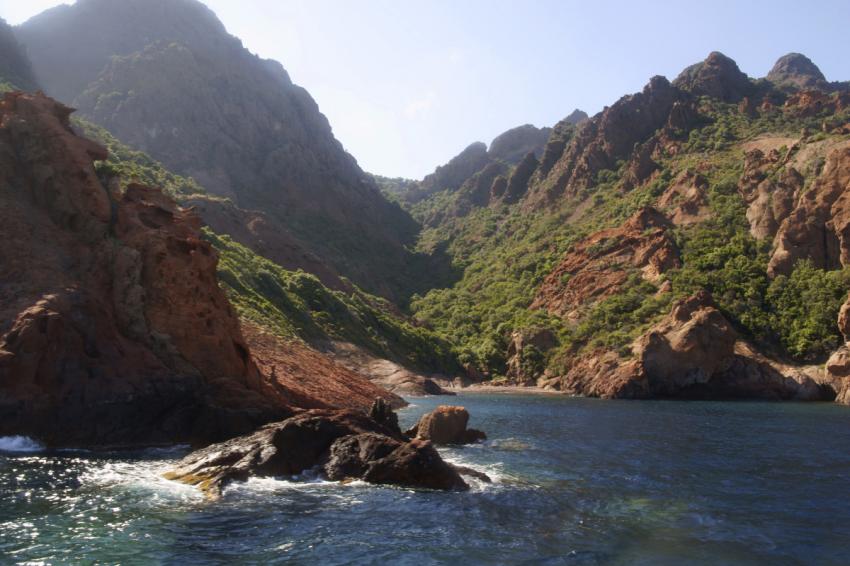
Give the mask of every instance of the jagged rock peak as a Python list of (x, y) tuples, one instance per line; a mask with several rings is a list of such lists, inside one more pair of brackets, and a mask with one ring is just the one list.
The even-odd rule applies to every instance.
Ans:
[(588, 114), (582, 110), (576, 109), (561, 121), (563, 122), (576, 125), (577, 125), (583, 122), (589, 118)]
[(721, 53), (714, 51), (704, 61), (690, 66), (681, 73), (672, 84), (678, 88), (698, 96), (707, 96), (720, 99), (727, 102), (737, 102), (752, 91), (753, 85), (748, 76), (740, 70), (735, 61)]
[(790, 53), (780, 57), (767, 76), (768, 80), (780, 86), (787, 86), (804, 89), (809, 88), (817, 88), (826, 84), (826, 78), (818, 67), (805, 55), (798, 53)]
[(532, 152), (540, 156), (552, 132), (551, 128), (538, 128), (530, 124), (525, 124), (502, 133), (493, 140), (488, 151), (491, 158), (500, 159), (511, 164), (518, 163), (527, 153)]

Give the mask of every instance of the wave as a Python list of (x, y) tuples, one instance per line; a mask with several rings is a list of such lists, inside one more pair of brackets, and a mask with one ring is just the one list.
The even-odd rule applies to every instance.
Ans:
[(37, 453), (45, 450), (44, 446), (38, 442), (28, 437), (22, 436), (7, 436), (3, 437), (0, 437), (0, 452), (21, 453)]

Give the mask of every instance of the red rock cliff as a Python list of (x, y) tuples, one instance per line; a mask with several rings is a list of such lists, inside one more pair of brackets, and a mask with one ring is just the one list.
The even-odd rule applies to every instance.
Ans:
[(289, 413), (286, 403), (273, 395), (261, 395), (264, 385), (243, 338), (238, 320), (216, 280), (217, 255), (210, 245), (200, 239), (199, 220), (155, 189), (134, 185), (122, 194), (115, 184), (106, 187), (96, 174), (92, 161), (106, 158), (105, 149), (73, 134), (68, 122), (71, 110), (44, 95), (7, 94), (0, 104), (0, 325), (0, 434), (28, 434), (53, 445), (104, 445), (191, 441), (203, 442), (244, 432), (260, 423)]

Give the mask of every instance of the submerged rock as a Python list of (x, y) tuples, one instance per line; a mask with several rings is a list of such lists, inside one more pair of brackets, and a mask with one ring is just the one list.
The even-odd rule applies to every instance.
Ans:
[(417, 424), (404, 434), (417, 439), (429, 440), (437, 444), (470, 444), (487, 438), (485, 433), (475, 429), (468, 429), (469, 413), (464, 407), (454, 406), (439, 406), (433, 411), (422, 416)]

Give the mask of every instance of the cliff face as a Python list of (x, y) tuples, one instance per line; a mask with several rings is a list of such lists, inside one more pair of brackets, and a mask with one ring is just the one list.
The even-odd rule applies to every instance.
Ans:
[(630, 157), (636, 144), (644, 142), (667, 122), (676, 103), (684, 98), (682, 92), (675, 88), (663, 77), (654, 77), (641, 93), (623, 97), (612, 106), (582, 124), (568, 144), (560, 144), (560, 155), (557, 146), (548, 147), (539, 172), (529, 190), (526, 202), (528, 207), (535, 208), (550, 206), (559, 199), (572, 196), (595, 182), (596, 174), (602, 170), (615, 168), (616, 161)]
[(308, 348), (273, 342), (255, 330), (246, 341), (237, 316), (219, 285), (216, 273), (218, 254), (200, 235), (201, 220), (156, 189), (132, 183), (123, 191), (116, 179), (100, 178), (91, 163), (107, 158), (105, 149), (74, 134), (69, 125), (70, 109), (44, 96), (11, 93), (0, 102), (0, 266), (0, 435), (27, 434), (52, 445), (101, 446), (214, 441), (246, 432), (260, 424), (290, 415), (293, 407), (365, 407), (380, 395), (396, 405), (402, 401)]
[(209, 192), (230, 198), (242, 209), (260, 210), (284, 224), (309, 251), (369, 290), (393, 296), (403, 287), (396, 277), (409, 258), (404, 246), (412, 242), (418, 226), (402, 209), (386, 200), (336, 139), (327, 121), (307, 91), (293, 84), (280, 64), (255, 57), (227, 32), (211, 12), (195, 0), (82, 0), (72, 6), (53, 9), (18, 27), (18, 37), (27, 46), (36, 72), (48, 92), (80, 109), (82, 115), (107, 129), (124, 142), (151, 155), (175, 172), (196, 178)]
[(8, 93), (0, 106), (0, 154), (3, 163), (0, 181), (3, 287), (0, 303), (0, 385), (3, 389), (0, 434), (30, 434), (53, 444), (101, 444), (201, 440), (241, 432), (262, 421), (288, 412), (284, 404), (261, 397), (260, 375), (252, 361), (236, 317), (216, 281), (216, 253), (199, 238), (199, 220), (153, 189), (136, 185), (121, 194), (98, 179), (91, 161), (106, 158), (104, 149), (73, 134), (68, 123), (69, 109), (45, 97)]

